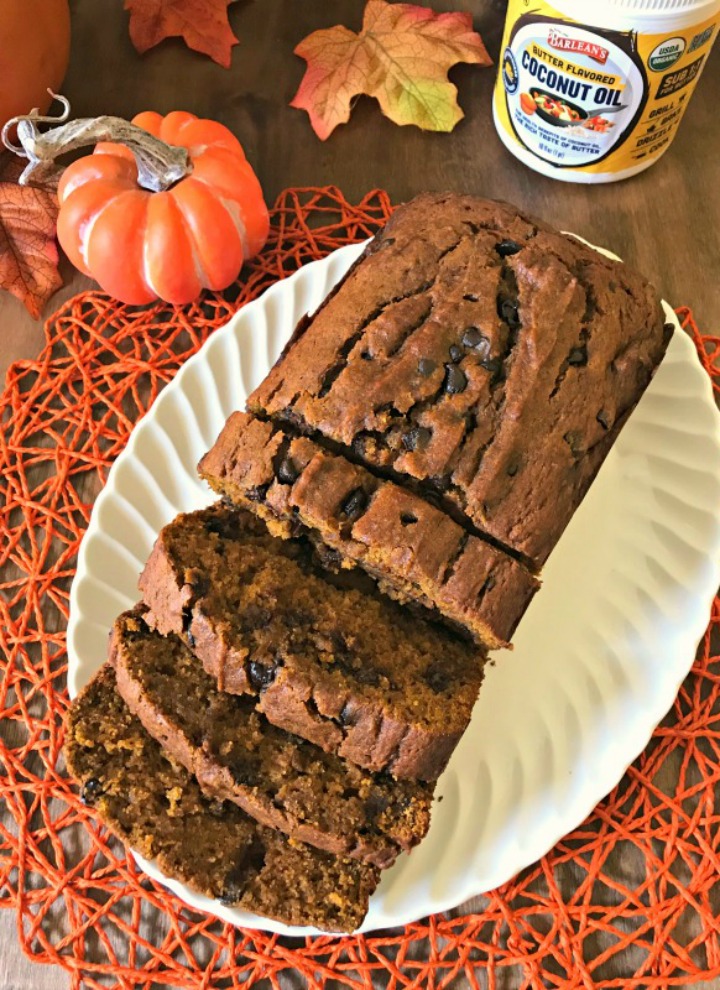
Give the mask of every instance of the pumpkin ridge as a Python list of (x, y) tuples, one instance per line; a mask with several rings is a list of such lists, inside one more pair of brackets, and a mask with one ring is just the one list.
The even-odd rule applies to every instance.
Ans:
[(101, 254), (102, 265), (98, 265), (96, 258), (91, 259), (95, 235), (115, 239), (115, 232), (111, 237), (105, 227), (109, 221), (111, 227), (116, 213), (122, 216), (127, 212), (122, 209), (123, 201), (131, 198), (133, 203), (144, 200), (143, 221), (133, 229), (140, 242), (139, 257), (124, 257), (123, 272), (134, 272), (140, 282), (139, 293), (132, 298), (127, 293), (124, 301), (134, 304), (144, 304), (155, 299), (156, 295), (145, 279), (144, 264), (144, 243), (147, 226), (147, 201), (152, 194), (140, 188), (134, 188), (122, 192), (118, 195), (108, 199), (90, 220), (83, 236), (84, 255), (87, 265), (99, 283), (112, 295), (118, 295), (113, 289), (111, 282), (116, 273), (104, 271), (104, 265), (114, 257), (110, 252)]
[(154, 195), (148, 200), (147, 220), (143, 243), (143, 275), (147, 284), (156, 295), (175, 305), (183, 305), (195, 298), (204, 286), (203, 272), (181, 210), (172, 192), (168, 190)]
[[(183, 215), (191, 242), (200, 264), (201, 280), (204, 287), (219, 290), (229, 285), (242, 265), (245, 256), (241, 236), (232, 213), (228, 211), (214, 188), (191, 177), (170, 191)], [(213, 236), (209, 237), (206, 229), (212, 219)], [(218, 215), (217, 210), (223, 211)]]
[(197, 116), (187, 111), (174, 110), (167, 114), (161, 121), (159, 128), (159, 138), (169, 144), (189, 148), (186, 144), (179, 139), (180, 133), (185, 125), (198, 120)]
[(242, 238), (246, 257), (252, 257), (261, 249), (267, 238), (269, 227), (269, 217), (259, 181), (246, 158), (241, 161), (231, 154), (226, 148), (214, 146), (194, 160), (193, 179), (203, 182), (219, 196), (236, 204), (242, 222), (244, 233)]
[(248, 258), (250, 254), (247, 228), (243, 209), (241, 204), (236, 197), (222, 191), (214, 184), (201, 174), (193, 175), (194, 181), (201, 183), (226, 210), (238, 234), (242, 248), (243, 259)]
[(202, 288), (207, 288), (204, 277), (204, 270), (198, 245), (193, 233), (192, 227), (186, 215), (181, 203), (178, 202), (173, 190), (169, 190), (177, 209), (184, 236), (186, 237), (192, 255), (195, 272), (201, 284)]

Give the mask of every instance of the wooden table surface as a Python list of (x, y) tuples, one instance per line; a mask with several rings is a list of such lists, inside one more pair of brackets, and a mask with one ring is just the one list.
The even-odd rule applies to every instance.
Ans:
[[(592, 187), (556, 182), (526, 169), (505, 151), (495, 133), (490, 111), (495, 70), (461, 66), (451, 71), (466, 118), (451, 135), (435, 135), (393, 125), (381, 115), (374, 100), (360, 98), (349, 122), (324, 143), (312, 133), (306, 114), (288, 106), (302, 75), (304, 63), (291, 53), (296, 43), (314, 29), (340, 23), (359, 28), (363, 4), (358, 0), (241, 0), (230, 8), (230, 20), (240, 40), (228, 71), (186, 49), (179, 41), (169, 41), (140, 58), (129, 42), (128, 18), (119, 0), (71, 0), (73, 41), (70, 67), (64, 87), (76, 117), (108, 113), (128, 117), (148, 107), (164, 112), (180, 107), (224, 122), (239, 136), (271, 202), (285, 186), (337, 184), (352, 202), (374, 187), (384, 187), (397, 203), (422, 190), (462, 190), (512, 202), (621, 255), (653, 279), (669, 302), (692, 305), (701, 329), (717, 329), (720, 262), (720, 181), (717, 107), (720, 90), (720, 50), (714, 51), (673, 146), (659, 163), (641, 175), (621, 183)], [(59, 970), (30, 965), (18, 950), (11, 912), (0, 912), (0, 990), (65, 988), (69, 978)], [(0, 376), (14, 359), (35, 356), (43, 344), (43, 323), (33, 321), (15, 298), (0, 292)], [(434, 0), (434, 9), (469, 8), (493, 58), (497, 58), (505, 12), (503, 0)], [(63, 263), (65, 286), (48, 304), (45, 317), (65, 299), (92, 284)]]

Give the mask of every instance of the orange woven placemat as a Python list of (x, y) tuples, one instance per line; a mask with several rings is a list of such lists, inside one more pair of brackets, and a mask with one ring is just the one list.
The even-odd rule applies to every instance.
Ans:
[[(720, 976), (720, 658), (714, 636), (720, 624), (720, 602), (716, 599), (708, 633), (673, 709), (614, 792), (542, 861), (482, 900), (473, 914), (437, 916), (395, 931), (365, 937), (290, 939), (235, 929), (193, 911), (138, 871), (132, 859), (98, 824), (67, 781), (61, 757), (62, 717), (67, 707), (65, 637), (69, 584), (94, 497), (138, 418), (180, 366), (236, 308), (303, 263), (373, 233), (391, 210), (386, 194), (377, 191), (352, 207), (336, 188), (287, 190), (275, 205), (269, 247), (229, 294), (205, 296), (200, 304), (179, 311), (158, 305), (141, 310), (123, 307), (92, 291), (70, 300), (46, 323), (47, 344), (38, 359), (13, 365), (0, 404), (0, 476), (2, 536), (0, 790), (5, 809), (0, 830), (0, 904), (16, 912), (22, 949), (35, 961), (60, 965), (72, 975), (71, 986), (211, 988), (247, 986), (259, 980), (270, 986), (425, 987), (481, 986), (490, 988), (559, 987), (672, 987)], [(701, 338), (687, 309), (680, 312), (710, 376), (720, 373), (720, 338)]]

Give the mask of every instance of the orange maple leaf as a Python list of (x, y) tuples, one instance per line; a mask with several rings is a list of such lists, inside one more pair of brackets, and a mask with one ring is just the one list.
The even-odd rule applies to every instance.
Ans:
[(23, 164), (10, 158), (0, 174), (0, 287), (9, 291), (22, 301), (32, 316), (38, 319), (47, 300), (63, 284), (57, 269), (59, 257), (55, 240), (58, 209), (57, 197), (52, 190), (16, 184)]
[(481, 38), (473, 29), (471, 14), (463, 12), (436, 13), (429, 9), (402, 3), (391, 4), (383, 0), (367, 0), (362, 29), (359, 35), (341, 25), (312, 33), (296, 47), (295, 53), (307, 61), (306, 72), (291, 105), (306, 110), (316, 134), (325, 141), (338, 124), (348, 122), (353, 100), (362, 93), (377, 99), (384, 114), (399, 125), (413, 124), (425, 130), (450, 132), (464, 115), (457, 102), (457, 89), (447, 78), (448, 70), (458, 62), (492, 65)]
[(229, 25), (227, 7), (232, 0), (125, 0), (125, 9), (130, 12), (130, 38), (135, 47), (141, 54), (170, 36), (180, 36), (191, 49), (207, 55), (225, 68), (230, 68), (231, 48), (239, 42)]

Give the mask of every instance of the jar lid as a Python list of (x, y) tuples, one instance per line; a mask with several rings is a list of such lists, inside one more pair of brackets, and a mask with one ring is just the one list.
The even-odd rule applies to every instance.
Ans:
[(707, 9), (709, 15), (712, 9), (718, 7), (718, 0), (603, 0), (599, 3), (595, 0), (576, 0), (572, 7), (580, 13), (595, 14), (610, 11), (653, 14), (668, 14), (698, 10)]

